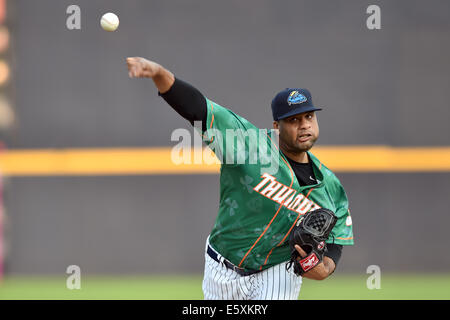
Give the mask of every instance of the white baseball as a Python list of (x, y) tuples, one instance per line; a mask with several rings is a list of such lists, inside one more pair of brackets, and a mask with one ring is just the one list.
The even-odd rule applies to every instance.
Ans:
[(101, 21), (100, 23), (102, 28), (106, 31), (110, 31), (110, 32), (114, 31), (118, 28), (119, 24), (119, 19), (117, 15), (113, 13), (107, 13), (102, 16)]

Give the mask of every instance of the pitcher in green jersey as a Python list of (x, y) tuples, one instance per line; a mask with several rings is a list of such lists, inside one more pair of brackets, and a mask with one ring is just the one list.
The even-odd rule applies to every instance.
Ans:
[[(333, 273), (341, 256), (343, 245), (353, 245), (353, 231), (347, 196), (338, 178), (310, 151), (320, 135), (316, 112), (322, 109), (314, 106), (310, 92), (301, 88), (288, 88), (279, 92), (272, 101), (273, 130), (260, 130), (247, 120), (207, 98), (196, 89), (176, 77), (169, 71), (155, 62), (138, 57), (127, 59), (130, 77), (152, 78), (162, 97), (181, 115), (192, 123), (199, 120), (201, 124), (198, 128), (205, 142), (221, 161), (220, 180), (220, 202), (216, 221), (206, 243), (203, 288), (205, 299), (298, 299), (302, 280), (285, 267), (290, 257), (288, 241), (289, 234), (299, 217), (309, 211), (322, 207), (333, 211), (339, 218), (327, 241), (328, 250), (322, 262), (303, 275), (309, 279), (323, 280)], [(301, 257), (307, 255), (299, 248)]]

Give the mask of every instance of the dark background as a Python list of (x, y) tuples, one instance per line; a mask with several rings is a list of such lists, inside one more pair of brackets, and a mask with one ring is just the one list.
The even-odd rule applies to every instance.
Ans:
[[(155, 60), (198, 88), (211, 99), (245, 117), (259, 127), (271, 127), (270, 101), (278, 91), (287, 87), (306, 87), (312, 92), (314, 103), (324, 109), (319, 113), (320, 145), (446, 146), (450, 143), (449, 109), (450, 69), (450, 1), (268, 1), (181, 1), (107, 1), (19, 0), (9, 1), (12, 38), (14, 103), (17, 123), (4, 137), (8, 149), (22, 149), (171, 146), (170, 135), (174, 129), (190, 126), (159, 98), (151, 80), (128, 79), (125, 61), (126, 56), (142, 56)], [(42, 274), (63, 273), (69, 264), (78, 264), (85, 273), (146, 273), (203, 272), (204, 243), (216, 216), (219, 197), (218, 175), (152, 175), (148, 176), (33, 177), (11, 177), (6, 180), (5, 199), (8, 243), (7, 272), (13, 274)], [(342, 272), (365, 272), (368, 265), (375, 264), (388, 271), (450, 271), (449, 238), (448, 240), (450, 172), (337, 173), (348, 194), (353, 220), (356, 246), (345, 248), (339, 268)], [(111, 34), (99, 27), (101, 14), (114, 11), (120, 18), (120, 28)], [(66, 8), (73, 3), (81, 7), (81, 30), (68, 30)], [(381, 30), (368, 30), (366, 9), (372, 3), (381, 7)]]

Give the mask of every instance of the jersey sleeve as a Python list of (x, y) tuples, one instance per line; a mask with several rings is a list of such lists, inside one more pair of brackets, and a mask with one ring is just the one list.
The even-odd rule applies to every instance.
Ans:
[(337, 244), (344, 245), (354, 245), (353, 228), (352, 219), (350, 213), (348, 199), (344, 189), (342, 185), (337, 181), (335, 188), (335, 193), (333, 198), (335, 203), (336, 208), (335, 213), (338, 218), (338, 220), (331, 233), (330, 237), (327, 242), (333, 242)]
[(235, 164), (244, 163), (247, 156), (251, 139), (256, 137), (258, 133), (258, 129), (246, 119), (236, 114), (230, 110), (206, 98), (207, 105), (206, 130), (202, 130), (202, 136), (203, 140), (215, 154), (222, 164)]

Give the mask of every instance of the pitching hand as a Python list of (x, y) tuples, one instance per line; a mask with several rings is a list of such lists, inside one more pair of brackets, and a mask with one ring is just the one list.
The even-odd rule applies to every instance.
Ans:
[(159, 64), (141, 57), (129, 57), (126, 59), (128, 68), (128, 73), (130, 78), (153, 78), (158, 75), (162, 68)]

